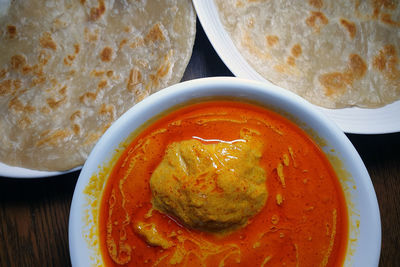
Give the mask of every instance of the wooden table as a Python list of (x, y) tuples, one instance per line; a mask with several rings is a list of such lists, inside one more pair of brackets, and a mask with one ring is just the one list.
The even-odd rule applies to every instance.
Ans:
[[(0, 178), (0, 266), (70, 266), (68, 239), (68, 227), (69, 211), (75, 185), (79, 175), (79, 171), (56, 177), (40, 179), (22, 179)], [(347, 135), (360, 154), (369, 172), (376, 191), (380, 208), (382, 224), (382, 246), (380, 266), (400, 266), (400, 133), (381, 135)], [(198, 23), (196, 40), (192, 57), (183, 79), (184, 80), (210, 76), (233, 76), (218, 57)]]

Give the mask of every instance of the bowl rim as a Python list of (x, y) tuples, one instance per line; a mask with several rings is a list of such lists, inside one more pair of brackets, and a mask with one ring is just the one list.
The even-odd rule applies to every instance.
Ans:
[[(361, 204), (359, 235), (357, 246), (355, 253), (351, 257), (355, 259), (358, 266), (378, 266), (381, 248), (381, 225), (379, 208), (375, 192), (368, 172), (357, 151), (342, 130), (331, 120), (311, 104), (302, 98), (277, 86), (235, 77), (213, 77), (186, 81), (173, 85), (146, 98), (134, 106), (117, 119), (98, 141), (85, 163), (78, 178), (72, 199), (69, 222), (69, 245), (71, 262), (73, 266), (88, 266), (90, 262), (87, 244), (84, 239), (83, 234), (82, 205), (84, 201), (84, 190), (91, 176), (99, 170), (99, 166), (110, 158), (106, 156), (116, 149), (120, 143), (128, 137), (127, 133), (132, 131), (160, 113), (172, 107), (190, 100), (206, 96), (230, 96), (236, 91), (236, 97), (263, 96), (262, 100), (279, 108), (292, 115), (299, 116), (296, 112), (302, 113), (300, 120), (310, 127), (337, 149), (345, 160), (346, 170), (350, 172), (353, 177), (357, 177), (357, 198), (362, 198), (358, 201), (357, 209)], [(278, 101), (272, 103), (267, 101)], [(126, 132), (121, 136), (122, 131)], [(128, 126), (132, 130), (127, 130)]]

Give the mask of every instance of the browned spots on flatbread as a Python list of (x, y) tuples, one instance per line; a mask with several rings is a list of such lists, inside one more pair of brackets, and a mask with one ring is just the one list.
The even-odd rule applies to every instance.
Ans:
[(110, 120), (114, 120), (116, 114), (114, 105), (109, 104), (105, 104), (103, 103), (100, 108), (99, 113), (100, 116), (108, 118)]
[(19, 97), (15, 97), (11, 99), (8, 105), (8, 108), (11, 110), (18, 112), (32, 113), (36, 111), (36, 108), (30, 105), (29, 104), (25, 105), (17, 98)]
[(66, 74), (71, 77), (72, 75), (73, 77), (76, 73), (76, 70), (74, 69), (71, 70), (66, 73)]
[(15, 38), (17, 34), (17, 30), (16, 26), (12, 25), (7, 25), (7, 29), (8, 37), (9, 39), (13, 39)]
[(21, 88), (21, 84), (22, 84), (21, 80), (17, 79), (13, 80), (13, 85), (16, 91), (17, 90), (20, 88)]
[(360, 0), (356, 0), (354, 4), (354, 6), (357, 13), (360, 5)]
[(95, 7), (91, 8), (90, 13), (90, 20), (94, 21), (100, 18), (105, 12), (106, 8), (103, 0), (98, 0), (98, 7)]
[(278, 44), (279, 40), (279, 37), (275, 35), (268, 35), (267, 34), (266, 39), (268, 46), (272, 47)]
[(127, 87), (126, 87), (128, 91), (133, 92), (136, 88), (138, 85), (142, 83), (142, 77), (141, 72), (137, 69), (131, 69), (129, 75), (127, 85)]
[(292, 47), (291, 51), (291, 55), (292, 53), (293, 57), (297, 58), (298, 57), (302, 54), (302, 49), (300, 44), (296, 44)]
[(24, 116), (24, 117), (17, 121), (17, 124), (20, 129), (25, 129), (30, 126), (32, 121), (26, 116)]
[(84, 36), (87, 41), (92, 42), (96, 42), (99, 38), (99, 29), (95, 29), (92, 31), (87, 28), (85, 28), (84, 31)]
[(323, 0), (309, 0), (308, 3), (315, 8), (319, 9), (323, 7)]
[(138, 90), (138, 89), (134, 91), (135, 97), (135, 101), (138, 102), (142, 101), (145, 98), (149, 95), (149, 91), (147, 90)]
[[(274, 66), (274, 70), (280, 73), (288, 73), (288, 69), (287, 66), (286, 66), (283, 64), (279, 64)], [(288, 62), (287, 62), (288, 64), (290, 63)]]
[(128, 42), (128, 40), (126, 39), (125, 39), (121, 40), (121, 42), (119, 44), (119, 49), (123, 48), (123, 46), (125, 46)]
[(53, 21), (52, 30), (57, 30), (61, 29), (66, 28), (68, 24), (67, 23), (66, 21), (61, 20), (57, 18)]
[(75, 120), (82, 117), (82, 112), (80, 110), (76, 110), (78, 111), (73, 112), (70, 117), (71, 122), (72, 121), (76, 121)]
[(352, 22), (342, 18), (341, 20), (340, 18), (340, 23), (348, 32), (351, 39), (353, 39), (355, 37), (356, 33), (356, 28), (355, 23)]
[(398, 5), (398, 1), (396, 0), (373, 0), (374, 7), (384, 7), (384, 8), (393, 10), (396, 9), (397, 5)]
[(59, 84), (57, 79), (56, 78), (52, 78), (51, 77), (50, 82), (53, 87), (55, 87)]
[(11, 68), (14, 69), (19, 69), (25, 65), (27, 61), (25, 56), (23, 55), (18, 54), (11, 57)]
[(382, 7), (388, 9), (392, 10), (396, 9), (397, 5), (398, 5), (398, 1), (394, 0), (373, 0), (373, 6), (374, 8), (373, 13), (373, 17), (377, 19), (381, 11)]
[(93, 76), (98, 77), (99, 77), (103, 76), (105, 73), (105, 71), (103, 70), (93, 70), (93, 72), (92, 70), (90, 74)]
[(32, 66), (32, 70), (33, 74), (34, 75), (38, 77), (40, 77), (44, 76), (43, 67), (43, 65), (41, 64), (34, 64), (36, 65)]
[(287, 64), (291, 66), (295, 66), (295, 58), (293, 56), (289, 56), (287, 59)]
[[(163, 63), (159, 66), (156, 72), (157, 73), (151, 74), (149, 76), (151, 82), (149, 83), (150, 87), (153, 86), (153, 88), (159, 86), (160, 79), (164, 77), (169, 73), (171, 65), (169, 60), (173, 53), (173, 50), (171, 50), (164, 56), (163, 61)], [(145, 87), (148, 88), (149, 88), (149, 86)]]
[(157, 77), (161, 78), (166, 76), (169, 72), (171, 64), (166, 60), (165, 64), (161, 65), (158, 69), (156, 73)]
[(80, 125), (75, 123), (75, 124), (72, 125), (72, 131), (73, 131), (75, 135), (79, 135), (81, 131), (81, 129)]
[(340, 92), (341, 93), (345, 90), (347, 86), (351, 84), (353, 80), (352, 79), (350, 75), (346, 73), (336, 72), (332, 72), (334, 73), (328, 73), (320, 76), (319, 80), (326, 90), (326, 95), (332, 95), (332, 94)]
[(44, 48), (53, 49), (51, 50), (56, 50), (57, 46), (57, 45), (52, 38), (51, 33), (49, 32), (44, 32), (39, 41), (41, 46)]
[(386, 65), (388, 52), (390, 52), (389, 46), (387, 46), (379, 51), (379, 55), (374, 57), (373, 64), (373, 66), (377, 69), (381, 71), (383, 71), (387, 68)]
[(63, 61), (65, 65), (70, 66), (72, 65), (72, 61), (75, 59), (75, 55), (67, 55), (66, 58), (65, 56)]
[(6, 69), (1, 69), (0, 72), (0, 79), (3, 79), (7, 74), (8, 73)]
[(100, 137), (102, 133), (99, 133), (93, 132), (91, 133), (85, 138), (84, 145), (89, 145), (97, 141)]
[(62, 99), (57, 100), (51, 97), (50, 97), (46, 99), (46, 102), (51, 109), (55, 109), (59, 107), (64, 103), (65, 103), (67, 99), (66, 97), (60, 98)]
[(322, 26), (328, 24), (328, 20), (324, 13), (317, 11), (311, 11), (311, 12), (310, 16), (306, 19), (306, 24), (311, 27), (317, 32), (319, 32)]
[(130, 45), (131, 48), (136, 48), (144, 45), (144, 40), (141, 38), (137, 37)]
[(100, 57), (103, 62), (107, 62), (111, 61), (112, 57), (112, 48), (110, 47), (105, 47), (102, 51), (100, 55)]
[(11, 93), (12, 91), (12, 80), (8, 79), (7, 80), (1, 81), (0, 84), (0, 96), (3, 96)]
[(159, 78), (158, 76), (154, 74), (151, 74), (149, 75), (150, 83), (148, 83), (146, 89), (150, 89), (156, 87), (160, 86), (159, 85)]
[(61, 94), (59, 95), (64, 95), (62, 96), (66, 95), (67, 90), (67, 86), (64, 86), (62, 87), (57, 91)]
[(146, 36), (145, 35), (144, 40), (146, 43), (150, 42), (163, 41), (165, 40), (165, 36), (161, 28), (159, 23), (156, 23), (150, 30)]
[(236, 6), (238, 8), (245, 6), (243, 5), (245, 4), (241, 1), (240, 0), (236, 1), (235, 7)]
[(32, 70), (33, 69), (32, 67), (28, 65), (24, 65), (21, 70), (21, 73), (25, 75), (29, 74)]
[(377, 69), (385, 74), (385, 76), (392, 80), (395, 80), (400, 78), (400, 71), (397, 67), (399, 60), (398, 55), (396, 49), (394, 45), (386, 45), (379, 51), (378, 55), (374, 57), (373, 62), (373, 66)]
[(358, 55), (356, 54), (351, 54), (349, 58), (349, 71), (355, 79), (360, 79), (365, 75), (367, 68), (367, 66), (363, 59)]
[(39, 75), (41, 76), (36, 77), (38, 78), (33, 78), (31, 81), (31, 82), (30, 86), (33, 87), (37, 85), (45, 83), (46, 79), (46, 77)]
[(386, 24), (392, 26), (396, 27), (400, 27), (400, 22), (398, 21), (396, 21), (392, 20), (392, 18), (390, 14), (386, 13), (382, 13), (381, 16), (381, 21)]
[(15, 97), (11, 99), (8, 105), (8, 108), (11, 110), (19, 112), (24, 110), (24, 106), (20, 100), (16, 97)]
[(95, 31), (88, 34), (88, 37), (89, 41), (94, 42), (98, 40), (99, 38), (99, 31), (97, 28)]
[(38, 62), (39, 60), (40, 65), (46, 65), (51, 57), (51, 55), (49, 55), (49, 53), (43, 50), (42, 49), (39, 53), (38, 58)]
[(287, 57), (286, 63), (291, 66), (295, 66), (296, 57), (297, 59), (302, 53), (302, 49), (300, 45), (301, 44), (295, 44), (291, 49), (291, 55)]
[(363, 59), (357, 54), (351, 54), (349, 57), (349, 61), (347, 69), (343, 72), (337, 72), (327, 73), (319, 76), (319, 80), (320, 82), (326, 90), (326, 95), (329, 96), (333, 94), (340, 94), (345, 92), (347, 88), (351, 86), (355, 80), (361, 79), (365, 75), (367, 68), (367, 66)]
[(75, 51), (74, 49), (75, 54), (78, 54), (80, 51), (80, 45), (78, 44), (74, 44), (74, 47)]
[(108, 84), (107, 80), (101, 80), (98, 84), (98, 89), (100, 90), (106, 87)]
[(101, 135), (103, 135), (107, 129), (111, 126), (111, 122), (107, 122), (109, 123), (104, 124), (101, 130)]
[(55, 146), (56, 145), (65, 139), (70, 137), (71, 136), (71, 132), (67, 130), (61, 129), (52, 131), (46, 131), (41, 134), (42, 138), (36, 142), (35, 146), (41, 146), (46, 144)]
[(81, 103), (86, 103), (88, 99), (93, 101), (97, 98), (97, 94), (92, 92), (87, 92), (85, 93), (84, 94), (79, 97), (81, 98), (79, 98)]
[(111, 78), (112, 76), (113, 78), (114, 72), (113, 70), (112, 70), (110, 70), (106, 72), (107, 77)]

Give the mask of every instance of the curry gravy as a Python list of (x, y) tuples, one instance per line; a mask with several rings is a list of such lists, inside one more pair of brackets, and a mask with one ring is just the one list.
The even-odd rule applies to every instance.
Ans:
[[(116, 162), (106, 184), (101, 201), (99, 221), (100, 244), (103, 260), (106, 266), (126, 265), (131, 266), (240, 266), (337, 266), (343, 264), (348, 236), (348, 218), (344, 195), (337, 177), (326, 156), (304, 131), (288, 120), (273, 112), (254, 105), (233, 101), (211, 101), (192, 105), (176, 110), (156, 121), (138, 135), (130, 144)], [(194, 228), (177, 218), (176, 214), (153, 208), (150, 180), (157, 167), (162, 163), (168, 147), (172, 144), (194, 139), (206, 145), (243, 139), (243, 133), (256, 137), (263, 142), (260, 156), (255, 164), (264, 170), (267, 195), (265, 204), (236, 228), (230, 231), (222, 233)]]

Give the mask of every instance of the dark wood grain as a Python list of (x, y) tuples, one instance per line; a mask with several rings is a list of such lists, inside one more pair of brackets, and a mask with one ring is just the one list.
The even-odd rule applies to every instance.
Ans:
[[(69, 211), (74, 188), (80, 171), (56, 177), (30, 180), (26, 179), (20, 179), (0, 178), (0, 266), (70, 266), (68, 239), (68, 227)], [(400, 133), (384, 135), (347, 135), (361, 156), (369, 172), (376, 191), (381, 212), (382, 226), (382, 249), (380, 266), (399, 266), (400, 261), (400, 146)], [(233, 76), (218, 57), (198, 23), (197, 32), (192, 58), (182, 80), (213, 76)]]
[(1, 238), (0, 247), (0, 266), (70, 266), (68, 246), (68, 223), (69, 209), (75, 184), (78, 176), (78, 172), (68, 174), (56, 177), (30, 180), (0, 179), (0, 234)]
[(380, 266), (384, 267), (389, 266), (400, 266), (400, 252), (399, 248), (400, 244), (400, 152), (400, 132), (395, 134), (375, 135), (347, 135), (360, 155), (370, 175), (377, 197), (381, 215), (382, 231), (382, 246), (381, 251)]

